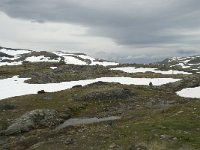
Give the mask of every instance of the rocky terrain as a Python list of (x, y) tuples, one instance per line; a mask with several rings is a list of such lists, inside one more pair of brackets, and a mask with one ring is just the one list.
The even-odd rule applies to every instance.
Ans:
[(101, 65), (105, 66), (110, 65), (117, 65), (118, 63), (106, 61), (105, 60), (97, 59), (93, 58), (82, 53), (68, 53), (60, 51), (51, 52), (43, 51), (38, 51), (19, 49), (14, 49), (10, 48), (0, 47), (0, 66), (5, 65), (18, 65), (25, 64), (29, 62), (54, 62), (66, 64), (83, 65)]
[[(66, 84), (70, 84), (71, 81), (88, 80), (103, 77), (126, 77), (142, 79), (151, 78), (155, 79), (156, 83), (140, 84), (123, 84), (119, 82), (93, 82), (83, 85), (77, 84), (72, 87), (67, 89), (50, 92), (40, 89), (34, 94), (23, 95), (0, 99), (0, 149), (5, 150), (63, 150), (87, 150), (91, 149), (104, 150), (187, 150), (195, 150), (200, 149), (200, 97), (192, 98), (188, 98), (178, 95), (177, 92), (187, 88), (198, 88), (200, 85), (200, 77), (197, 70), (191, 69), (195, 67), (198, 68), (198, 63), (192, 58), (185, 58), (169, 59), (164, 61), (160, 64), (151, 64), (147, 65), (137, 64), (119, 64), (95, 59), (83, 54), (75, 54), (59, 52), (39, 52), (28, 50), (19, 50), (0, 47), (0, 82), (18, 75), (18, 78), (30, 78), (24, 81), (26, 84), (37, 85), (45, 85), (51, 83), (58, 84), (67, 81)], [(180, 79), (175, 82), (157, 85), (155, 84), (162, 78), (168, 80), (169, 78)], [(129, 72), (115, 69), (118, 67), (132, 67), (133, 73)], [(3, 95), (4, 89), (8, 92), (12, 92), (13, 88), (10, 86), (1, 88), (0, 94)], [(181, 67), (180, 63), (184, 63), (191, 68)], [(21, 83), (15, 78), (16, 85)], [(174, 71), (184, 71), (179, 73), (175, 74)], [(173, 71), (169, 71), (170, 69), (177, 69)], [(19, 89), (14, 92), (19, 92)]]
[(178, 67), (184, 69), (192, 70), (196, 71), (200, 71), (200, 56), (198, 55), (196, 56), (180, 57), (174, 57), (166, 59), (164, 61), (160, 62), (160, 64), (169, 65), (167, 66), (174, 67)]

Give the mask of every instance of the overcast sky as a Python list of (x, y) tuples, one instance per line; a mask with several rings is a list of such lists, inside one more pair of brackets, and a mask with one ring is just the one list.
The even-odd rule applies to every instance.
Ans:
[(200, 54), (200, 0), (112, 0), (0, 0), (0, 46), (16, 48), (26, 48), (36, 50), (64, 50), (70, 52), (83, 52), (96, 57), (121, 61), (155, 61), (159, 59), (171, 56), (179, 56)]

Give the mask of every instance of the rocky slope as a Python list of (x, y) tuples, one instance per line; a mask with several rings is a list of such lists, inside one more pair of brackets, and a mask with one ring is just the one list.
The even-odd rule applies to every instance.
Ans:
[(81, 53), (68, 53), (59, 51), (53, 52), (41, 51), (37, 51), (22, 49), (14, 49), (10, 48), (0, 47), (0, 66), (7, 65), (20, 65), (26, 62), (58, 62), (66, 64), (83, 65), (100, 65), (107, 66), (112, 65), (116, 65), (119, 63), (111, 62), (107, 61), (93, 58), (85, 54)]
[(200, 56), (190, 56), (186, 57), (173, 57), (166, 59), (159, 63), (161, 64), (168, 65), (172, 67), (178, 67), (184, 69), (190, 69), (195, 71), (199, 71), (200, 69)]

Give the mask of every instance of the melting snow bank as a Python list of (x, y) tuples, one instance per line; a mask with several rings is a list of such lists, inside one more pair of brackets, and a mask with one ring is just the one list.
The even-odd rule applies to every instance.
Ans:
[(66, 120), (65, 122), (57, 127), (56, 126), (56, 130), (62, 129), (69, 126), (78, 125), (90, 124), (95, 123), (101, 122), (108, 121), (118, 120), (122, 118), (118, 116), (110, 116), (112, 117), (102, 118), (95, 118), (97, 117), (93, 118), (74, 118)]
[(157, 68), (142, 68), (128, 67), (118, 67), (116, 68), (111, 68), (111, 70), (118, 70), (123, 71), (127, 73), (140, 73), (151, 72), (165, 74), (191, 74), (193, 73), (183, 72), (185, 71), (171, 70), (165, 71), (157, 70)]
[(176, 91), (177, 95), (178, 95), (182, 97), (189, 98), (200, 98), (200, 87), (197, 87), (193, 88), (187, 88), (177, 92)]
[(108, 83), (114, 82), (122, 84), (131, 85), (149, 85), (149, 84), (151, 81), (153, 85), (158, 86), (169, 83), (178, 81), (181, 79), (165, 78), (141, 78), (121, 77), (104, 77), (93, 79), (86, 80), (72, 81), (58, 83), (38, 84), (31, 84), (25, 83), (23, 82), (27, 80), (30, 78), (19, 78), (18, 76), (14, 76), (14, 77), (6, 79), (0, 80), (0, 99), (10, 98), (10, 97), (26, 95), (31, 94), (36, 94), (38, 91), (43, 90), (47, 92), (55, 92), (67, 89), (74, 87), (72, 86), (80, 85), (84, 86), (89, 84), (101, 81), (104, 82), (110, 82)]

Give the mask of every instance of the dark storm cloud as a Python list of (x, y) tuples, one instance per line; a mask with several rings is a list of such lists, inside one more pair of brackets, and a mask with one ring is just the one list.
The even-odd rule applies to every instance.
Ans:
[(195, 38), (192, 34), (181, 34), (179, 29), (184, 29), (183, 32), (185, 31), (189, 32), (199, 28), (200, 20), (200, 12), (199, 8), (200, 4), (200, 0), (169, 0), (167, 1), (159, 0), (87, 0), (0, 0), (0, 11), (1, 11), (14, 18), (26, 19), (27, 20), (39, 22), (58, 22), (71, 23), (81, 25), (88, 27), (88, 34), (98, 36), (108, 37), (117, 43), (123, 45), (139, 45), (139, 46), (163, 44), (190, 44), (191, 40)]

